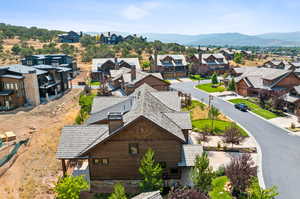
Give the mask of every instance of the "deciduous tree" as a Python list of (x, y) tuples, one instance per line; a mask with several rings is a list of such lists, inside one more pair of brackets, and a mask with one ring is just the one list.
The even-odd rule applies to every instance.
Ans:
[(250, 184), (251, 178), (256, 176), (257, 174), (257, 166), (256, 168), (255, 163), (252, 159), (250, 154), (246, 153), (242, 155), (231, 159), (231, 163), (225, 168), (225, 172), (226, 176), (228, 176), (233, 186), (234, 190), (234, 195), (237, 195), (241, 193), (246, 191), (246, 189)]
[(83, 176), (75, 176), (77, 177), (71, 176), (67, 176), (69, 177), (65, 177), (59, 180), (58, 185), (57, 183), (54, 189), (54, 190), (56, 193), (58, 199), (79, 199), (81, 190), (85, 190), (88, 189), (88, 183), (84, 178)]

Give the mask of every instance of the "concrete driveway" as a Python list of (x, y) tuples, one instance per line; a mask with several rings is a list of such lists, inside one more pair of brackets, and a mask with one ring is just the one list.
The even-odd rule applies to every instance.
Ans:
[[(279, 194), (278, 199), (300, 199), (300, 193), (299, 183), (300, 175), (300, 136), (293, 136), (289, 134), (284, 130), (250, 113), (240, 111), (235, 109), (233, 105), (216, 97), (213, 98), (212, 104), (218, 108), (226, 115), (242, 125), (244, 127), (254, 136), (261, 148), (262, 152), (262, 167), (264, 180), (267, 187), (274, 185), (278, 186)], [(198, 99), (204, 99), (204, 103), (208, 103), (208, 94), (193, 87), (198, 83), (192, 82), (182, 82), (184, 83), (172, 84), (171, 87), (187, 93), (191, 93), (192, 97)]]

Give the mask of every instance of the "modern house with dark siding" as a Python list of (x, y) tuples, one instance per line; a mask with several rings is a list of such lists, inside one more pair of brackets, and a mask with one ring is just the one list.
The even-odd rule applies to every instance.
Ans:
[(71, 69), (70, 72), (70, 77), (73, 78), (78, 74), (76, 73), (78, 73), (76, 60), (71, 56), (69, 56), (65, 54), (42, 54), (38, 55), (35, 55), (27, 56), (21, 60), (21, 62), (22, 64), (27, 66), (44, 65), (51, 65), (55, 67), (62, 67)]
[(41, 65), (27, 66), (19, 64), (14, 65), (10, 65), (6, 66), (0, 69), (0, 110), (5, 111), (11, 110), (25, 105), (26, 104), (33, 106), (36, 106), (40, 104), (56, 98), (62, 95), (71, 88), (71, 85), (69, 75), (71, 69), (62, 67), (55, 67), (51, 65)]
[(77, 33), (73, 31), (70, 31), (70, 32), (63, 34), (58, 35), (59, 41), (59, 42), (64, 43), (77, 43), (79, 42), (81, 37), (82, 37), (82, 32), (80, 32), (80, 34)]

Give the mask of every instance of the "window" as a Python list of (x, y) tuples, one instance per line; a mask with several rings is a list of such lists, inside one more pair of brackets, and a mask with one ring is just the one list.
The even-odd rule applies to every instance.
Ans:
[(163, 162), (159, 162), (160, 165), (162, 169), (165, 169), (167, 166), (166, 162), (162, 161)]
[(136, 143), (131, 143), (133, 144), (129, 144), (129, 154), (134, 155), (138, 154), (139, 152), (139, 145)]
[(109, 163), (109, 159), (107, 158), (98, 158), (100, 159), (96, 158), (98, 159), (93, 159), (93, 163), (96, 165), (108, 165)]
[(30, 65), (34, 65), (33, 64), (32, 60), (27, 60), (27, 65), (32, 66)]
[(179, 172), (178, 168), (171, 168), (170, 170), (170, 174), (178, 174)]

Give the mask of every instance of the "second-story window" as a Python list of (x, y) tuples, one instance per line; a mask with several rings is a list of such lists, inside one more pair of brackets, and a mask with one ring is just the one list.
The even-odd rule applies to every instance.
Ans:
[(129, 154), (134, 155), (138, 154), (139, 152), (139, 145), (136, 143), (133, 143), (129, 144)]
[(96, 165), (103, 165), (104, 166), (109, 164), (109, 159), (107, 158), (95, 158), (97, 159), (93, 159), (93, 163)]

